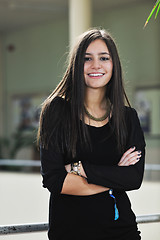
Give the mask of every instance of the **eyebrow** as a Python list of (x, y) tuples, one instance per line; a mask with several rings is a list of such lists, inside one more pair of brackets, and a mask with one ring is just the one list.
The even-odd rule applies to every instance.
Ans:
[[(105, 52), (100, 52), (102, 53), (98, 53), (98, 55), (106, 55), (104, 54), (111, 55), (109, 53)], [(85, 55), (94, 55), (91, 53), (85, 53)]]

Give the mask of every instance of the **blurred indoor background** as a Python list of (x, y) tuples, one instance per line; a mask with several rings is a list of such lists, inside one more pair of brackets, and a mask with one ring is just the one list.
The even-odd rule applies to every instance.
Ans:
[[(91, 27), (101, 27), (107, 29), (116, 40), (123, 67), (123, 72), (126, 90), (132, 105), (137, 110), (145, 135), (147, 147), (146, 160), (147, 165), (144, 178), (144, 182), (141, 189), (130, 194), (136, 214), (154, 214), (160, 212), (160, 170), (160, 135), (160, 12), (156, 20), (152, 17), (147, 26), (143, 28), (145, 22), (156, 0), (0, 0), (0, 159), (6, 161), (6, 165), (0, 165), (0, 225), (11, 224), (18, 224), (26, 222), (48, 222), (48, 192), (41, 187), (40, 168), (28, 164), (27, 166), (11, 164), (7, 165), (7, 161), (21, 160), (25, 162), (33, 159), (39, 163), (39, 153), (36, 146), (36, 135), (41, 104), (56, 86), (63, 76), (67, 54), (79, 34)], [(144, 240), (149, 240), (155, 235), (154, 240), (158, 240), (160, 223), (139, 225)], [(36, 240), (46, 239), (46, 233), (38, 233), (37, 235), (31, 234), (26, 235), (2, 236), (0, 239), (32, 239)]]

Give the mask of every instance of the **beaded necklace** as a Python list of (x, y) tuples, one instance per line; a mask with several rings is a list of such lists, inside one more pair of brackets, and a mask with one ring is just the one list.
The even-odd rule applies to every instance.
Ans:
[(93, 116), (93, 115), (90, 114), (86, 108), (85, 106), (84, 109), (84, 110), (87, 116), (91, 119), (95, 121), (105, 121), (103, 120), (107, 119), (107, 116), (108, 118), (110, 113), (111, 107), (109, 100), (107, 100), (107, 104), (108, 102), (107, 107), (109, 104), (109, 108), (108, 106), (106, 113), (101, 117), (97, 117), (99, 118)]

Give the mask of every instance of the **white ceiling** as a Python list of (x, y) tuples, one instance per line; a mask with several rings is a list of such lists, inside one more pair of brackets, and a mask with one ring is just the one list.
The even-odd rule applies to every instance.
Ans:
[(1, 32), (6, 31), (13, 30), (13, 29), (38, 23), (49, 21), (55, 18), (55, 16), (59, 15), (60, 14), (65, 14), (67, 11), (67, 1), (63, 0), (0, 0), (0, 30)]
[[(56, 16), (62, 17), (60, 16), (68, 15), (68, 1), (70, 0), (0, 0), (0, 32), (4, 32), (13, 30), (17, 28), (23, 27), (39, 23), (48, 22), (58, 17)], [(93, 9), (96, 9), (96, 11), (101, 11), (105, 9), (103, 8), (115, 7), (124, 6), (129, 4), (133, 4), (137, 3), (150, 1), (151, 2), (155, 2), (152, 0), (92, 0), (93, 4)]]

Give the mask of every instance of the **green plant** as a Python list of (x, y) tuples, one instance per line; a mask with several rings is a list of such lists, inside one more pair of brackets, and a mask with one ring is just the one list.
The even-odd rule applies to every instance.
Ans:
[[(160, 0), (157, 0), (152, 10), (151, 11), (151, 12), (148, 17), (145, 23), (144, 27), (146, 27), (146, 26), (148, 23), (154, 12), (156, 11), (155, 18), (156, 19), (160, 10)], [(157, 8), (157, 12), (156, 10)]]
[(30, 146), (34, 148), (35, 150), (36, 148), (36, 138), (37, 130), (38, 129), (34, 128), (30, 131), (24, 131), (18, 130), (14, 133), (13, 138), (12, 136), (13, 142), (12, 147), (10, 153), (10, 157), (14, 159), (17, 153), (21, 148)]
[(10, 156), (7, 154), (10, 150), (9, 147), (10, 149), (10, 143), (9, 139), (8, 139), (5, 137), (0, 137), (0, 159), (3, 159)]

